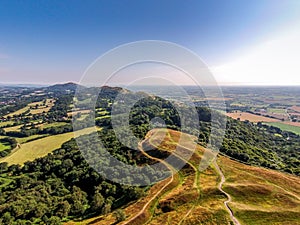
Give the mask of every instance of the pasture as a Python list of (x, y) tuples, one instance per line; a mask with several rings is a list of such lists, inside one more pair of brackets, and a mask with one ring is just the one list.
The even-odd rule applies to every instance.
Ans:
[(300, 128), (299, 126), (295, 126), (288, 124), (277, 122), (268, 122), (270, 123), (265, 123), (272, 126), (277, 127), (284, 131), (287, 131), (292, 132), (296, 134), (300, 135)]
[[(49, 153), (50, 153), (54, 150), (60, 148), (62, 144), (74, 137), (75, 133), (73, 132), (69, 132), (71, 133), (67, 133), (56, 135), (50, 136), (36, 140), (21, 144), (19, 148), (17, 147), (13, 153), (6, 157), (0, 159), (0, 163), (2, 162), (6, 162), (10, 165), (15, 164), (19, 164), (23, 165), (26, 161), (31, 161), (37, 158), (39, 158), (45, 156)], [(90, 128), (87, 128), (76, 132), (76, 135), (81, 135), (88, 134), (94, 131), (94, 127)]]
[(253, 114), (252, 113), (244, 112), (235, 112), (233, 113), (226, 113), (226, 115), (232, 118), (237, 120), (238, 118), (242, 121), (249, 120), (247, 121), (254, 122), (279, 122), (280, 120), (272, 118), (262, 116)]

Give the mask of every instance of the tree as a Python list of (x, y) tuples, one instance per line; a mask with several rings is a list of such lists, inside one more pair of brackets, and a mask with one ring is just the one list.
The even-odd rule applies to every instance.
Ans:
[(93, 197), (93, 199), (91, 203), (91, 210), (94, 212), (99, 212), (102, 208), (104, 204), (105, 200), (104, 198), (99, 191), (96, 191)]
[(123, 210), (121, 209), (117, 209), (116, 212), (115, 210), (113, 214), (114, 216), (118, 223), (119, 222), (124, 221), (126, 218), (126, 216)]
[(68, 216), (69, 212), (70, 212), (71, 206), (68, 201), (64, 201), (60, 203), (57, 210), (56, 215), (60, 217), (61, 218)]
[(84, 214), (85, 210), (85, 206), (87, 203), (87, 198), (86, 200), (87, 195), (86, 193), (82, 191), (79, 187), (73, 186), (73, 193), (71, 197), (71, 201), (73, 202), (71, 209), (71, 213), (74, 215), (80, 215)]
[(3, 172), (7, 171), (8, 167), (8, 163), (6, 162), (2, 162), (4, 163), (0, 163), (0, 173), (5, 173)]
[[(11, 224), (11, 223), (13, 219), (13, 218), (9, 212), (8, 212), (4, 213), (4, 214), (2, 218), (2, 223), (0, 224), (4, 223), (2, 224), (7, 224), (7, 225)], [(1, 219), (0, 221), (1, 223)]]
[(56, 216), (52, 216), (52, 217), (48, 219), (46, 224), (49, 225), (60, 225), (61, 223), (61, 222), (60, 218)]

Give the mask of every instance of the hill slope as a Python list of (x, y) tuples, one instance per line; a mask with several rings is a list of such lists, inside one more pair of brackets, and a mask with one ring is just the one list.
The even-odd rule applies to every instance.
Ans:
[[(179, 173), (175, 173), (169, 178), (151, 187), (147, 195), (137, 202), (126, 207), (124, 211), (127, 217), (123, 224), (234, 224), (224, 204), (229, 198), (218, 189), (221, 179), (218, 169), (213, 164), (204, 171), (200, 172), (196, 169), (203, 155), (204, 148), (197, 144), (195, 152), (185, 166)], [(300, 224), (300, 178), (296, 176), (290, 175), (267, 169), (245, 165), (223, 156), (219, 156), (216, 161), (225, 177), (225, 181), (221, 188), (233, 199), (228, 204), (239, 224)], [(180, 148), (187, 151), (189, 150), (193, 137), (173, 130), (167, 130), (157, 129), (148, 133), (143, 143), (143, 147), (151, 145), (157, 147), (156, 151), (145, 152), (141, 149), (142, 155), (160, 160), (161, 152), (168, 153), (172, 152), (176, 148), (179, 137), (182, 135), (186, 141), (182, 142)], [(82, 222), (79, 224), (112, 224), (116, 222), (112, 213)], [(74, 224), (70, 222), (67, 224)]]

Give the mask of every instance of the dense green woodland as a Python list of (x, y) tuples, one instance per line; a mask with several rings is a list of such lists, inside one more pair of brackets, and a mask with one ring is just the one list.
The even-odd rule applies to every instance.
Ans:
[[(145, 189), (141, 188), (122, 185), (104, 179), (87, 164), (77, 147), (75, 140), (71, 140), (63, 145), (62, 148), (57, 150), (45, 157), (26, 163), (22, 168), (18, 165), (13, 165), (8, 167), (6, 163), (1, 164), (0, 192), (1, 190), (0, 202), (1, 224), (29, 224), (25, 221), (41, 224), (59, 224), (61, 221), (75, 218), (80, 219), (103, 213), (107, 213), (133, 200), (140, 198), (144, 193)], [(105, 134), (108, 146), (111, 143), (115, 144), (114, 136)], [(127, 152), (119, 152), (119, 158), (126, 158)], [(109, 148), (115, 148), (111, 144)], [(115, 152), (111, 154), (118, 155)]]
[[(190, 128), (181, 129), (181, 119), (173, 103), (160, 98), (141, 93), (134, 93), (118, 88), (104, 87), (96, 102), (96, 108), (100, 108), (106, 115), (94, 118), (92, 114), (88, 115), (83, 122), (79, 121), (75, 122), (75, 129), (81, 129), (93, 124), (103, 128), (100, 132), (80, 137), (77, 141), (81, 145), (87, 146), (83, 151), (85, 158), (79, 150), (75, 140), (68, 141), (60, 148), (47, 156), (27, 163), (22, 167), (18, 165), (9, 166), (5, 163), (0, 164), (0, 224), (57, 224), (72, 219), (78, 220), (96, 215), (107, 213), (141, 197), (149, 187), (132, 187), (107, 180), (95, 171), (106, 168), (106, 172), (114, 175), (116, 179), (122, 178), (125, 183), (129, 183), (145, 179), (149, 184), (170, 175), (166, 172), (158, 172), (145, 165), (145, 172), (150, 176), (141, 176), (137, 174), (135, 180), (130, 180), (128, 175), (130, 171), (123, 170), (120, 175), (120, 169), (107, 160), (106, 153), (98, 147), (96, 135), (100, 136), (101, 141), (110, 154), (122, 162), (131, 165), (141, 165), (154, 163), (140, 156), (138, 151), (130, 149), (127, 146), (137, 146), (137, 141), (142, 140), (147, 132), (152, 129), (151, 119), (155, 117), (161, 117), (168, 128), (199, 135), (198, 143), (204, 146), (207, 145), (211, 131), (211, 111), (204, 107), (197, 107), (200, 129), (196, 130), (194, 126), (190, 107), (182, 105), (178, 106), (185, 113), (186, 119), (185, 124), (191, 124)], [(261, 124), (237, 121), (227, 118), (227, 127), (225, 136), (220, 150), (222, 154), (251, 165), (255, 165), (300, 175), (300, 137), (295, 134), (283, 131), (278, 128)], [(74, 86), (68, 86), (73, 92), (65, 94), (65, 87), (58, 86), (54, 87), (56, 103), (49, 113), (40, 116), (46, 121), (63, 121), (68, 123), (64, 126), (39, 130), (33, 126), (25, 127), (20, 131), (7, 133), (0, 128), (1, 135), (8, 135), (12, 137), (5, 140), (15, 147), (16, 143), (14, 137), (26, 137), (35, 134), (55, 134), (73, 131), (72, 122), (65, 119), (73, 101)], [(140, 98), (131, 110), (129, 117), (131, 131), (140, 139), (136, 140), (132, 139), (127, 134), (125, 127), (120, 126), (119, 130), (125, 138), (126, 146), (117, 139), (111, 124), (111, 104), (120, 93), (132, 101)], [(77, 97), (78, 102), (74, 105), (81, 109), (90, 109), (90, 103), (86, 100), (91, 93), (97, 93), (98, 89), (93, 88), (89, 89), (83, 88)], [(125, 105), (119, 102), (119, 107), (114, 119), (122, 121), (125, 111)], [(218, 121), (214, 126), (221, 125), (224, 121), (224, 116), (216, 113)], [(15, 118), (15, 123), (20, 124), (25, 123), (26, 117)], [(213, 142), (221, 141), (216, 133), (212, 138)], [(93, 168), (87, 164), (86, 159), (92, 164)]]

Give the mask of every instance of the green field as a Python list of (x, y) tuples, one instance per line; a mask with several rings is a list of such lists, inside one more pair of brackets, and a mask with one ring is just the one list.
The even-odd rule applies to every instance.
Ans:
[(287, 131), (292, 132), (296, 134), (300, 135), (300, 127), (287, 124), (285, 124), (278, 122), (267, 122), (269, 123), (265, 123), (272, 126), (277, 127), (284, 131)]
[(8, 143), (4, 143), (0, 142), (0, 152), (11, 148), (11, 147)]
[(271, 113), (285, 114), (286, 113), (286, 109), (280, 108), (268, 108), (267, 111)]
[[(17, 149), (10, 155), (1, 159), (0, 162), (8, 162), (8, 164), (23, 164), (27, 161), (31, 161), (37, 158), (45, 156), (49, 153), (56, 149), (60, 148), (62, 144), (74, 137), (74, 132), (69, 132), (71, 133), (67, 133), (56, 135), (50, 136), (29, 142), (21, 145), (19, 149)], [(90, 128), (87, 128), (76, 132), (76, 135), (79, 135), (88, 134), (94, 131), (94, 127)]]

